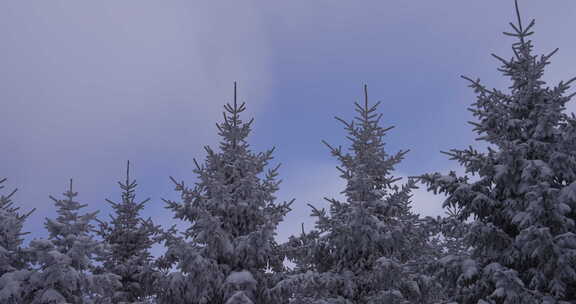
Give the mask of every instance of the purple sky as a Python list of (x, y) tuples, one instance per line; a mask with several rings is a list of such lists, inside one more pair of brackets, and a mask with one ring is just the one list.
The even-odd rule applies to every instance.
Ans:
[[(136, 199), (152, 198), (143, 214), (166, 226), (175, 221), (160, 199), (179, 199), (168, 176), (193, 184), (193, 158), (204, 161), (204, 145), (216, 146), (218, 139), (215, 123), (220, 121), (223, 104), (232, 100), (233, 81), (238, 81), (239, 100), (247, 102), (248, 112), (243, 119), (256, 118), (250, 140), (254, 151), (262, 151), (276, 145), (275, 163), (281, 163), (280, 176), (284, 181), (278, 194), (280, 200), (296, 199), (293, 210), (279, 229), (280, 241), (299, 231), (301, 222), (311, 229), (308, 203), (325, 207), (324, 197), (338, 197), (343, 187), (333, 159), (321, 139), (335, 145), (346, 145), (345, 132), (334, 116), (349, 120), (354, 116), (353, 102), (362, 99), (362, 86), (366, 82), (371, 102), (382, 100), (383, 126), (395, 125), (386, 138), (389, 154), (406, 148), (412, 150), (397, 168), (397, 177), (431, 172), (463, 171), (439, 151), (478, 145), (467, 121), (473, 119), (467, 110), (475, 96), (459, 75), (480, 77), (487, 86), (505, 89), (509, 82), (497, 72), (498, 62), (489, 55), (493, 52), (509, 59), (512, 39), (501, 34), (515, 18), (512, 1), (493, 0), (479, 1), (363, 1), (361, 5), (352, 1), (248, 1), (236, 2), (121, 0), (0, 1), (0, 141), (2, 145), (0, 177), (7, 177), (6, 190), (20, 188), (13, 200), (24, 209), (38, 208), (26, 223), (31, 238), (45, 236), (44, 218), (56, 216), (50, 195), (60, 197), (73, 177), (79, 201), (89, 204), (87, 211), (101, 209), (100, 218), (106, 218), (110, 208), (104, 199), (121, 200), (117, 180), (123, 180), (127, 158), (133, 163), (132, 174), (140, 184)], [(519, 1), (525, 21), (536, 18), (534, 41), (538, 54), (560, 48), (544, 78), (552, 85), (576, 75), (574, 57), (576, 46), (571, 29), (576, 27), (576, 2), (568, 0), (545, 1)], [(414, 194), (414, 209), (424, 215), (440, 215), (442, 198), (420, 189)]]

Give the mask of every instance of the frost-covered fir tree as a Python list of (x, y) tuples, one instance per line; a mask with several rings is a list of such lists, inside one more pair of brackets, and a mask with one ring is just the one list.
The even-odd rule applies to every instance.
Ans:
[[(0, 194), (0, 277), (5, 273), (26, 268), (27, 259), (22, 249), (23, 236), (29, 233), (27, 232), (22, 232), (24, 222), (35, 209), (25, 214), (18, 213), (19, 207), (15, 207), (11, 199), (18, 189), (16, 189), (6, 196)], [(6, 178), (0, 180), (0, 189), (5, 188), (1, 184), (5, 182)]]
[(475, 219), (465, 240), (473, 247), (471, 258), (461, 261), (457, 295), (453, 299), (459, 303), (576, 303), (576, 117), (564, 114), (565, 106), (573, 95), (566, 95), (570, 83), (576, 79), (560, 83), (554, 88), (546, 87), (543, 79), (544, 69), (556, 50), (547, 55), (534, 56), (532, 42), (527, 38), (532, 34), (533, 20), (526, 26), (522, 23), (516, 2), (517, 24), (511, 23), (513, 31), (505, 34), (518, 40), (512, 45), (513, 56), (509, 61), (493, 54), (502, 64), (499, 70), (512, 81), (509, 94), (496, 89), (489, 90), (477, 80), (468, 79), (478, 98), (471, 109), (478, 122), (471, 122), (482, 140), (492, 145), (487, 152), (479, 152), (471, 147), (463, 150), (454, 149), (446, 153), (466, 168), (466, 172), (478, 175), (478, 181), (470, 182), (467, 176), (458, 176), (452, 171), (448, 176), (438, 173), (422, 175), (422, 180), (435, 192), (445, 192), (448, 196), (443, 206), (459, 206), (461, 220), (471, 216)]
[(422, 229), (422, 221), (411, 210), (411, 192), (416, 183), (411, 179), (400, 187), (394, 183), (400, 179), (392, 176), (392, 172), (408, 151), (401, 151), (394, 155), (388, 155), (384, 149), (383, 137), (390, 128), (384, 128), (379, 125), (382, 115), (375, 112), (379, 103), (369, 106), (366, 87), (364, 105), (355, 102), (357, 116), (351, 123), (336, 117), (344, 125), (351, 143), (348, 152), (343, 152), (341, 147), (336, 148), (324, 142), (341, 164), (337, 169), (341, 172), (340, 177), (346, 180), (346, 187), (343, 191), (347, 200), (326, 199), (330, 204), (330, 213), (313, 207), (312, 215), (316, 217), (316, 229), (298, 238), (292, 237), (284, 247), (288, 256), (296, 265), (296, 271), (278, 286), (294, 289), (292, 303), (348, 303), (352, 304), (377, 303), (428, 303), (435, 299), (433, 282), (423, 273), (425, 262), (419, 257), (428, 254), (428, 232)]
[[(22, 246), (23, 239), (21, 237), (28, 232), (22, 232), (24, 221), (34, 210), (24, 214), (18, 213), (19, 207), (15, 207), (12, 201), (12, 196), (16, 193), (17, 188), (7, 195), (0, 195), (0, 303), (19, 303), (22, 296), (22, 286), (29, 274), (30, 267), (29, 258)], [(1, 184), (5, 182), (6, 178), (0, 180), (0, 189), (5, 188)]]
[(71, 179), (69, 189), (64, 193), (65, 199), (57, 199), (51, 196), (57, 209), (58, 216), (55, 220), (47, 218), (45, 225), (49, 233), (48, 239), (35, 239), (30, 242), (30, 250), (34, 260), (40, 268), (28, 278), (29, 285), (25, 286), (26, 296), (21, 303), (42, 304), (70, 303), (74, 304), (95, 303), (111, 303), (111, 292), (119, 286), (119, 277), (109, 273), (93, 274), (94, 264), (93, 259), (102, 254), (102, 245), (92, 237), (92, 222), (95, 218), (97, 212), (80, 214), (79, 210), (87, 206), (74, 200), (78, 193), (73, 191)]
[(126, 171), (126, 179), (124, 183), (118, 182), (122, 191), (122, 201), (118, 203), (105, 199), (112, 207), (115, 215), (110, 215), (111, 219), (110, 223), (100, 221), (98, 233), (106, 244), (111, 247), (104, 259), (102, 267), (105, 271), (120, 276), (122, 285), (116, 292), (113, 299), (115, 303), (121, 302), (132, 303), (150, 299), (155, 293), (160, 273), (155, 267), (149, 250), (157, 241), (160, 230), (149, 218), (145, 220), (140, 217), (140, 212), (149, 200), (149, 198), (139, 203), (135, 202), (135, 189), (137, 185), (135, 180), (130, 181), (130, 164), (128, 160)]
[(274, 194), (278, 189), (280, 181), (276, 180), (278, 166), (268, 170), (265, 176), (261, 176), (272, 157), (273, 149), (258, 154), (251, 152), (247, 139), (253, 120), (243, 123), (239, 114), (245, 110), (245, 104), (238, 105), (236, 99), (236, 84), (234, 84), (234, 103), (225, 105), (224, 121), (217, 125), (221, 137), (220, 152), (216, 152), (209, 147), (204, 147), (207, 153), (205, 164), (201, 166), (195, 161), (196, 167), (194, 171), (199, 179), (194, 188), (189, 188), (171, 178), (182, 197), (181, 203), (165, 200), (176, 217), (190, 223), (182, 238), (175, 237), (167, 241), (165, 260), (175, 262), (176, 271), (168, 275), (160, 295), (161, 303), (260, 304), (285, 302), (285, 295), (269, 291), (276, 281), (276, 274), (284, 270), (283, 258), (275, 241), (276, 227), (290, 209), (290, 203), (277, 203)]

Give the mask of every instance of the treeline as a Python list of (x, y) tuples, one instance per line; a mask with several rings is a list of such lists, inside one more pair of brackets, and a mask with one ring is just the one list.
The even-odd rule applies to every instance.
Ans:
[[(550, 88), (542, 80), (544, 70), (555, 50), (546, 55), (534, 55), (530, 38), (535, 21), (523, 24), (516, 4), (517, 21), (511, 27), (513, 57), (509, 60), (493, 55), (502, 64), (498, 70), (513, 81), (507, 92), (487, 88), (477, 80), (464, 76), (478, 96), (470, 108), (477, 120), (471, 123), (482, 141), (491, 145), (482, 153), (471, 147), (443, 152), (465, 169), (466, 175), (432, 173), (410, 177), (401, 186), (392, 172), (408, 151), (387, 154), (382, 137), (392, 128), (382, 126), (377, 104), (370, 104), (365, 86), (363, 103), (355, 103), (356, 116), (351, 122), (337, 118), (343, 125), (349, 141), (346, 149), (324, 142), (332, 156), (339, 161), (340, 177), (346, 181), (345, 200), (328, 199), (329, 210), (310, 207), (316, 222), (315, 228), (290, 238), (288, 242), (280, 244), (275, 239), (277, 226), (290, 211), (292, 202), (278, 202), (274, 194), (279, 188), (278, 167), (269, 167), (274, 149), (258, 153), (251, 151), (248, 141), (252, 121), (240, 120), (246, 104), (237, 104), (234, 84), (234, 101), (224, 106), (224, 120), (216, 125), (221, 142), (217, 150), (206, 146), (207, 156), (201, 165), (194, 159), (197, 182), (189, 186), (170, 177), (181, 197), (179, 201), (164, 201), (175, 217), (187, 223), (186, 230), (178, 232), (174, 227), (166, 230), (139, 215), (148, 200), (136, 201), (136, 181), (131, 179), (128, 162), (125, 180), (119, 183), (123, 194), (118, 202), (108, 200), (114, 211), (109, 221), (98, 220), (95, 213), (85, 213), (70, 180), (63, 197), (52, 197), (58, 216), (45, 222), (49, 236), (23, 245), (24, 224), (31, 212), (22, 212), (13, 201), (16, 190), (0, 196), (0, 303), (46, 304), (50, 303), (269, 304), (293, 303), (314, 304), (430, 303), (499, 304), (525, 303), (567, 304), (576, 302), (576, 116), (565, 114), (565, 106), (574, 94), (566, 94), (573, 79)], [(411, 210), (411, 193), (417, 182), (424, 183), (430, 192), (447, 194), (445, 217), (421, 217)], [(154, 259), (148, 250), (155, 244), (164, 244), (166, 253)], [(478, 178), (470, 182), (468, 173)]]

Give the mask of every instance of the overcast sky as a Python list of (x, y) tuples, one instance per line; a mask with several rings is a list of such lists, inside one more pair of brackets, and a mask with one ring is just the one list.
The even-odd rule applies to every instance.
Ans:
[[(174, 221), (161, 198), (179, 200), (169, 176), (192, 185), (196, 180), (192, 158), (204, 161), (204, 145), (216, 146), (219, 140), (215, 123), (220, 122), (224, 103), (232, 101), (234, 80), (238, 82), (239, 99), (247, 103), (248, 111), (244, 119), (255, 118), (249, 141), (256, 152), (276, 146), (274, 165), (281, 162), (279, 200), (296, 199), (291, 213), (278, 229), (280, 241), (300, 231), (300, 222), (312, 229), (309, 204), (326, 207), (323, 197), (339, 197), (344, 184), (335, 168), (337, 164), (320, 140), (336, 145), (346, 145), (345, 132), (334, 116), (349, 120), (354, 116), (353, 103), (362, 99), (362, 86), (367, 83), (370, 102), (382, 101), (383, 126), (395, 126), (386, 137), (388, 153), (411, 149), (395, 173), (399, 177), (433, 172), (464, 171), (440, 152), (471, 145), (481, 148), (466, 121), (473, 119), (467, 109), (476, 98), (460, 75), (480, 78), (487, 86), (505, 89), (509, 82), (496, 71), (498, 64), (490, 52), (510, 59), (512, 38), (501, 34), (510, 29), (508, 22), (515, 21), (513, 0), (456, 1), (269, 1), (111, 0), (87, 1), (68, 0), (0, 1), (0, 138), (1, 146), (0, 177), (8, 177), (4, 193), (18, 187), (14, 201), (25, 210), (38, 208), (25, 224), (30, 238), (45, 236), (43, 221), (56, 213), (49, 195), (60, 197), (73, 177), (79, 201), (90, 205), (85, 211), (100, 210), (100, 218), (107, 219), (110, 208), (104, 199), (121, 200), (117, 181), (124, 179), (126, 159), (133, 163), (132, 174), (138, 182), (137, 199), (152, 198), (143, 214), (168, 227)], [(576, 27), (576, 2), (571, 0), (542, 1), (520, 0), (524, 20), (536, 19), (534, 40), (537, 54), (560, 48), (544, 76), (551, 86), (576, 75), (576, 44), (572, 29)], [(421, 189), (414, 194), (414, 209), (422, 215), (442, 215), (441, 198)], [(572, 102), (569, 112), (576, 109)]]

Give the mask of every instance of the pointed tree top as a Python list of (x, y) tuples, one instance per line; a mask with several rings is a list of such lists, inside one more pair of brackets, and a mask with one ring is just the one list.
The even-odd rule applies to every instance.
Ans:
[(67, 192), (63, 193), (63, 194), (66, 198), (67, 196), (69, 200), (72, 201), (73, 197), (74, 197), (78, 194), (73, 191), (73, 180), (71, 177), (69, 183), (69, 188)]
[(522, 27), (521, 18), (518, 5), (518, 1), (516, 0), (515, 1), (515, 8), (517, 16), (518, 24), (520, 32), (521, 30), (522, 32)]
[(364, 84), (364, 88), (365, 102), (365, 109), (368, 110), (368, 101), (367, 86), (368, 85)]
[(128, 159), (127, 163), (126, 176), (126, 184), (127, 186), (130, 182), (129, 174), (130, 166), (130, 162)]
[(535, 23), (534, 19), (533, 18), (525, 29), (523, 25), (522, 24), (521, 16), (517, 0), (515, 0), (515, 9), (517, 20), (517, 24), (515, 24), (511, 22), (509, 23), (510, 25), (513, 29), (515, 33), (512, 33), (504, 32), (504, 34), (509, 36), (518, 37), (520, 40), (520, 45), (525, 45), (526, 42), (525, 42), (524, 38), (534, 33), (530, 31), (532, 27), (533, 27)]
[[(237, 125), (237, 121), (238, 117), (237, 115), (238, 111), (237, 106), (237, 83), (238, 82), (234, 81), (234, 111), (233, 122), (233, 126), (236, 127)], [(236, 147), (236, 138), (234, 138), (233, 142), (233, 146)]]
[(236, 111), (237, 107), (237, 83), (238, 82), (234, 81), (234, 108)]
[(524, 44), (525, 43), (524, 38), (523, 28), (522, 26), (521, 17), (517, 0), (515, 0), (515, 9), (517, 17), (518, 27), (517, 32), (522, 33), (519, 36), (521, 43)]

